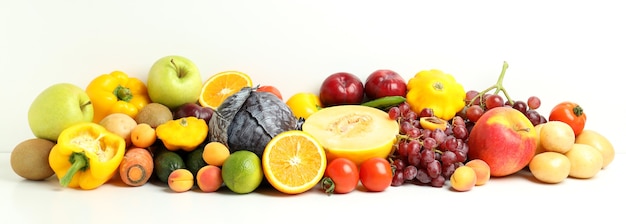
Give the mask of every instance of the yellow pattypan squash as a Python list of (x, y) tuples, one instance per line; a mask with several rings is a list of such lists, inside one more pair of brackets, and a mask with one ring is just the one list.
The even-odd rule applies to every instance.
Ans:
[(173, 151), (181, 149), (185, 151), (192, 151), (202, 143), (206, 138), (208, 134), (208, 126), (204, 120), (191, 116), (168, 121), (156, 127), (156, 134), (159, 139), (161, 139), (164, 145), (168, 150)]
[(419, 114), (424, 108), (428, 108), (432, 109), (435, 116), (447, 121), (453, 118), (456, 114), (464, 108), (465, 104), (465, 99), (466, 93), (462, 85), (456, 81), (454, 77), (439, 70), (433, 69), (418, 72), (413, 78), (409, 79), (407, 86), (407, 93), (406, 100), (413, 111)]

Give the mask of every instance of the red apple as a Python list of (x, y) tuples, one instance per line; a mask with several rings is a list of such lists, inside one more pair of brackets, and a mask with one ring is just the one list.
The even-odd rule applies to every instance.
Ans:
[(370, 74), (366, 80), (364, 88), (365, 93), (368, 99), (376, 99), (388, 96), (406, 96), (407, 86), (406, 82), (403, 77), (394, 71), (385, 69), (380, 69), (382, 70), (377, 70)]
[(469, 150), (468, 153), (468, 160), (479, 159), (484, 161), (489, 165), (491, 176), (498, 177), (506, 176), (515, 173), (519, 171), (529, 164), (535, 153), (536, 145), (538, 136), (533, 125), (525, 115), (517, 110), (510, 107), (497, 107), (487, 111), (477, 120), (470, 133), (468, 141)]
[(175, 119), (180, 119), (178, 118), (193, 116), (200, 119), (204, 119), (208, 124), (208, 122), (212, 116), (214, 111), (211, 108), (207, 107), (202, 107), (202, 106), (195, 103), (186, 103), (181, 106), (177, 108), (173, 115), (174, 120)]
[(362, 103), (364, 96), (364, 88), (363, 84), (360, 79), (356, 76), (350, 73), (343, 72), (339, 72), (331, 75), (326, 78), (322, 84), (320, 90), (320, 99), (321, 103), (325, 106), (343, 105), (350, 104), (358, 104)]

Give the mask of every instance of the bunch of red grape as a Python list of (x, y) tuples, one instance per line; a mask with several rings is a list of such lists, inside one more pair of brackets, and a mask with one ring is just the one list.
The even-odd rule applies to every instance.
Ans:
[(467, 140), (469, 133), (464, 119), (460, 116), (456, 116), (449, 122), (439, 119), (440, 122), (445, 122), (446, 126), (445, 130), (436, 128), (432, 129), (423, 128), (420, 122), (421, 118), (423, 123), (426, 117), (429, 120), (435, 119), (432, 109), (427, 108), (423, 110), (418, 114), (410, 109), (409, 105), (405, 102), (389, 109), (388, 113), (390, 118), (398, 121), (400, 125), (399, 136), (390, 157), (395, 170), (393, 179), (392, 186), (399, 186), (405, 183), (414, 183), (420, 185), (429, 185), (435, 187), (442, 187), (453, 173), (455, 169), (463, 165), (467, 158), (468, 147)]
[(465, 100), (467, 105), (459, 115), (466, 118), (470, 122), (474, 123), (487, 111), (494, 108), (504, 106), (511, 107), (523, 113), (531, 122), (535, 126), (539, 124), (547, 122), (546, 118), (537, 111), (541, 104), (541, 102), (539, 98), (535, 96), (531, 96), (525, 101), (518, 100), (516, 101), (506, 99), (498, 94), (484, 93), (482, 94), (475, 90), (467, 90)]

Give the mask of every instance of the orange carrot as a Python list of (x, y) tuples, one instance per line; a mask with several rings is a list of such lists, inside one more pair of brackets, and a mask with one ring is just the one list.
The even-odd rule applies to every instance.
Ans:
[(133, 147), (127, 151), (119, 167), (120, 177), (122, 181), (126, 184), (130, 186), (139, 186), (143, 185), (148, 182), (152, 174), (154, 168), (154, 164), (153, 159), (151, 153), (147, 149), (143, 148)]

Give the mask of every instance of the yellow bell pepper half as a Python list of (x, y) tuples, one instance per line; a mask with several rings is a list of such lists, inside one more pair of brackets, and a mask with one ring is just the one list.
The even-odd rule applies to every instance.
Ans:
[(94, 115), (93, 122), (97, 123), (111, 113), (123, 113), (135, 118), (138, 113), (143, 107), (151, 102), (148, 94), (147, 87), (139, 78), (130, 77), (122, 71), (114, 71), (109, 74), (104, 74), (97, 77), (87, 86), (86, 91), (94, 107)]
[(49, 154), (49, 164), (59, 179), (61, 186), (89, 190), (97, 188), (112, 178), (121, 162), (125, 153), (126, 146), (125, 139), (107, 130), (102, 126), (98, 124), (90, 122), (84, 122), (70, 126), (62, 131), (55, 146), (51, 150)]
[(462, 85), (456, 81), (452, 75), (444, 73), (439, 70), (433, 69), (418, 72), (415, 76), (408, 81), (406, 101), (410, 106), (413, 111), (419, 114), (424, 108), (428, 108), (432, 109), (435, 116), (447, 121), (453, 118), (457, 112), (461, 111), (465, 105), (465, 97), (466, 93)]

